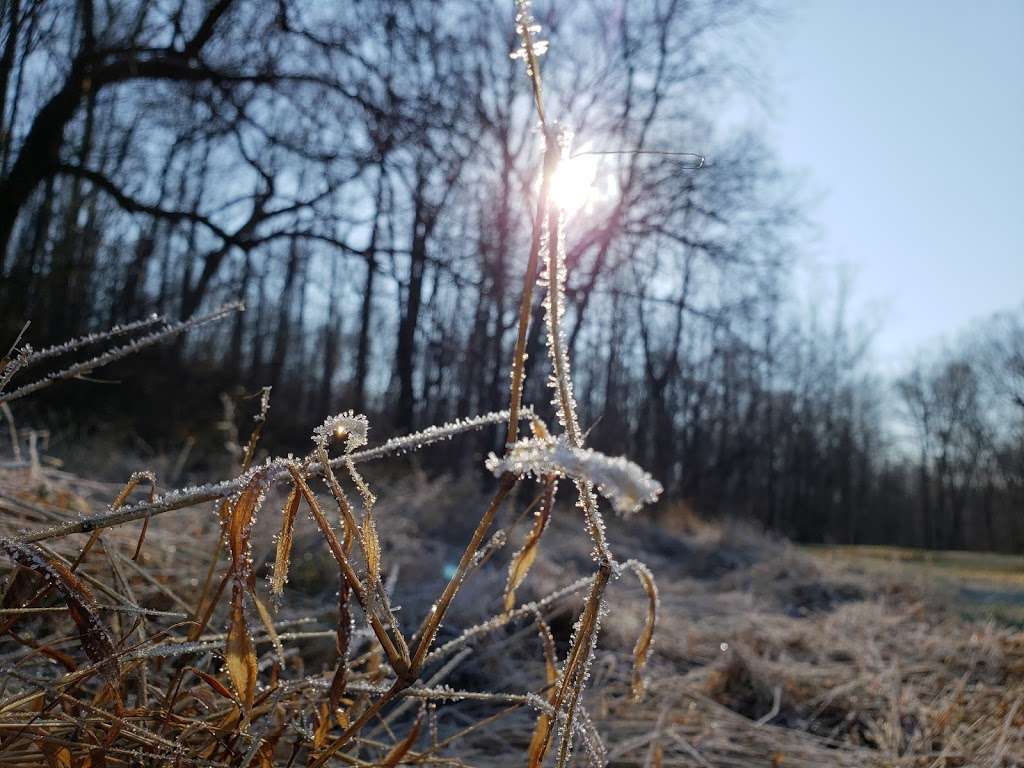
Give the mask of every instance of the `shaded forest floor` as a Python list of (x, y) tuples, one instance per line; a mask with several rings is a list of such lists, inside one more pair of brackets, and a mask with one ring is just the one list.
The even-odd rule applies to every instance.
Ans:
[[(672, 531), (637, 519), (609, 521), (609, 540), (617, 558), (637, 557), (649, 565), (659, 583), (661, 601), (655, 647), (648, 671), (649, 691), (638, 704), (629, 695), (632, 648), (643, 622), (646, 601), (639, 586), (625, 576), (613, 584), (586, 702), (613, 765), (718, 768), (852, 766), (1024, 766), (1024, 637), (1012, 612), (1024, 603), (1024, 559), (869, 548), (798, 548), (740, 525), (692, 523)], [(386, 574), (402, 624), (417, 622), (443, 585), (480, 512), (487, 492), (476, 482), (431, 481), (413, 472), (384, 486), (377, 519), (389, 569)], [(282, 679), (332, 674), (337, 572), (313, 526), (304, 520), (296, 534), (292, 576), (277, 620), (295, 630), (283, 635), (288, 661)], [(138, 603), (154, 610), (186, 609), (216, 545), (217, 519), (208, 507), (169, 513), (151, 521), (147, 539), (147, 571), (137, 579)], [(513, 692), (540, 689), (544, 676), (543, 654), (530, 621), (482, 634), (439, 672), (437, 682), (459, 689)], [(33, 479), (25, 469), (0, 470), (0, 536), (103, 509), (118, 487), (45, 468)], [(474, 572), (449, 613), (441, 642), (498, 611), (511, 551), (518, 547), (528, 525), (525, 492), (498, 522), (510, 542)], [(576, 512), (567, 503), (556, 511), (533, 569), (520, 591), (521, 600), (543, 596), (592, 571), (590, 547)], [(459, 740), (444, 756), (467, 766), (522, 765), (533, 724), (533, 714), (514, 706)], [(273, 497), (258, 520), (253, 557), (261, 576), (273, 561), (273, 537), (282, 498)], [(565, 653), (581, 596), (571, 594), (545, 611), (561, 656)], [(130, 524), (104, 534), (102, 550), (132, 552), (140, 525)], [(481, 715), (459, 704), (437, 717), (440, 736)], [(42, 619), (29, 626), (37, 643), (48, 643), (62, 632)], [(24, 649), (2, 637), (0, 667), (17, 662)], [(74, 558), (84, 536), (53, 542), (53, 550)], [(113, 578), (101, 557), (86, 562), (97, 581)], [(8, 697), (28, 678), (1, 674)], [(74, 639), (62, 638), (62, 649), (75, 654)], [(20, 713), (0, 714), (14, 725)]]

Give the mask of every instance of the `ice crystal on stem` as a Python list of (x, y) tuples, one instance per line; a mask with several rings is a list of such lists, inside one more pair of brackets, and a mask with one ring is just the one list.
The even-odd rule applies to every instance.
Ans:
[(118, 336), (125, 335), (158, 324), (169, 326), (170, 322), (164, 317), (155, 313), (147, 317), (130, 323), (116, 325), (106, 330), (92, 333), (37, 351), (32, 352), (25, 363), (30, 365), (77, 350), (82, 347), (98, 343)]
[(326, 449), (332, 440), (339, 439), (345, 439), (345, 453), (350, 454), (355, 450), (367, 444), (369, 427), (367, 417), (361, 414), (356, 414), (351, 410), (328, 418), (319, 426), (315, 428), (312, 439), (317, 446)]
[(541, 27), (532, 14), (532, 0), (516, 0), (516, 31), (522, 41), (520, 47), (510, 54), (510, 59), (522, 59), (526, 61), (528, 75), (532, 77), (534, 73), (533, 62), (535, 57), (545, 54), (548, 49), (548, 42), (537, 38), (541, 31)]
[(12, 356), (12, 357), (0, 370), (0, 391), (1, 393), (7, 384), (19, 369), (25, 365), (31, 351), (31, 347), (27, 347)]

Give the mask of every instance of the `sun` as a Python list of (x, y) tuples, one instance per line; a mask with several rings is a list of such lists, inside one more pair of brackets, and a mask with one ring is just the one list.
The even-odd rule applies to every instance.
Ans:
[(557, 205), (568, 213), (573, 213), (590, 207), (601, 196), (598, 184), (598, 156), (586, 153), (586, 148), (582, 146), (576, 155), (564, 157), (558, 164), (552, 176), (550, 192), (552, 198)]

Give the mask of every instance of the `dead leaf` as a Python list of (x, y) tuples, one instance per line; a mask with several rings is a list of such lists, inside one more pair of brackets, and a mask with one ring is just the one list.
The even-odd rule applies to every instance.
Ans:
[(320, 749), (326, 741), (330, 729), (331, 721), (327, 703), (321, 703), (317, 711), (318, 724), (314, 733), (313, 743), (314, 749)]
[(82, 646), (89, 659), (98, 666), (100, 672), (116, 691), (119, 687), (121, 672), (114, 645), (105, 625), (100, 618), (98, 607), (89, 589), (61, 563), (46, 556), (44, 552), (33, 545), (4, 540), (0, 546), (14, 562), (40, 575), (60, 593), (78, 630)]
[(368, 508), (364, 514), (361, 526), (361, 537), (366, 558), (370, 584), (379, 581), (379, 573), (381, 553), (380, 543), (371, 509)]
[(301, 496), (297, 489), (293, 487), (289, 495), (282, 512), (282, 527), (277, 542), (275, 560), (271, 585), (271, 592), (276, 597), (280, 597), (287, 582), (291, 551), (293, 543), (293, 531)]
[(272, 617), (269, 611), (257, 595), (255, 591), (254, 585), (250, 582), (249, 590), (261, 622), (266, 630), (277, 655), (279, 663), (283, 666), (285, 662), (283, 646), (274, 627)]
[(632, 694), (635, 701), (642, 697), (645, 687), (644, 672), (653, 640), (657, 617), (658, 599), (657, 588), (650, 570), (642, 564), (636, 563), (632, 567), (640, 581), (648, 598), (648, 608), (643, 629), (633, 650)]
[(235, 697), (231, 693), (217, 678), (195, 667), (186, 668), (202, 680), (219, 695), (230, 701), (235, 701)]
[(254, 645), (246, 623), (244, 607), (245, 589), (237, 581), (233, 588), (229, 629), (225, 646), (225, 657), (228, 674), (236, 691), (243, 716), (243, 722), (247, 723), (253, 707), (257, 677), (257, 661)]

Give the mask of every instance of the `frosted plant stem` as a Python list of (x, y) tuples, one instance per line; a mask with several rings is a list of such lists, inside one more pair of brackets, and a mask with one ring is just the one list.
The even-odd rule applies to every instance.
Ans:
[[(564, 241), (563, 212), (553, 201), (549, 201), (547, 224), (547, 280), (546, 315), (549, 351), (553, 370), (551, 385), (554, 390), (562, 424), (570, 446), (579, 449), (583, 447), (570, 372), (570, 362), (565, 350), (561, 326), (561, 301), (563, 297), (565, 273), (562, 257)], [(597, 501), (591, 485), (585, 482), (576, 482), (580, 505), (586, 518), (588, 531), (594, 543), (596, 559), (602, 564), (610, 564), (615, 561), (605, 539), (604, 528), (597, 506)], [(553, 136), (548, 139), (561, 152), (562, 146), (560, 138)]]
[(537, 276), (543, 236), (543, 221), (550, 192), (550, 181), (557, 159), (556, 150), (546, 150), (541, 187), (532, 235), (527, 267), (524, 276), (523, 290), (519, 312), (517, 334), (512, 367), (508, 431), (506, 443), (511, 446), (518, 438), (518, 426), (525, 372), (525, 351), (532, 308), (534, 284)]
[[(14, 375), (25, 365), (28, 357), (28, 351), (23, 349), (15, 354), (0, 370), (0, 393), (2, 393), (6, 386)], [(1, 399), (3, 394), (0, 394)]]
[(543, 98), (543, 90), (538, 58), (546, 49), (546, 42), (534, 40), (533, 35), (539, 28), (532, 16), (529, 0), (516, 0), (516, 29), (521, 38), (522, 44), (520, 50), (513, 54), (513, 58), (525, 58), (528, 75), (530, 79), (541, 131), (545, 139), (545, 153), (540, 194), (534, 223), (527, 269), (525, 273), (511, 377), (510, 413), (507, 444), (516, 442), (518, 429), (518, 416), (521, 403), (526, 356), (525, 351), (528, 327), (532, 310), (533, 285), (537, 275), (540, 256), (543, 246), (544, 216), (549, 204), (551, 179), (558, 162), (558, 144), (549, 140)]
[[(561, 329), (561, 302), (564, 276), (561, 261), (561, 235), (562, 213), (556, 205), (550, 203), (548, 217), (548, 262), (547, 266), (548, 294), (548, 311), (547, 315), (551, 356), (554, 373), (554, 383), (561, 413), (561, 419), (571, 445), (576, 448), (581, 447), (580, 432), (574, 406), (574, 398), (569, 372), (569, 364), (564, 351)], [(552, 141), (558, 149), (558, 157), (560, 157), (560, 148), (557, 141)]]
[(324, 536), (333, 555), (346, 579), (352, 588), (377, 639), (385, 653), (392, 668), (401, 677), (407, 672), (408, 666), (377, 614), (369, 594), (351, 565), (327, 518), (323, 513), (315, 496), (297, 468), (293, 465), (289, 468), (296, 487), (304, 498)]
[[(562, 423), (570, 445), (576, 449), (583, 448), (570, 373), (570, 364), (565, 350), (561, 327), (561, 300), (563, 295), (564, 269), (562, 262), (563, 241), (562, 212), (557, 205), (550, 204), (548, 216), (548, 288), (546, 317), (548, 324), (549, 348), (554, 375), (552, 384), (556, 392)], [(588, 530), (594, 543), (598, 562), (609, 565), (615, 561), (605, 539), (603, 527), (592, 487), (588, 482), (577, 482), (579, 504), (585, 514)]]
[(517, 13), (516, 18), (516, 30), (520, 35), (522, 43), (520, 50), (514, 54), (512, 58), (524, 58), (526, 62), (527, 73), (531, 83), (534, 100), (541, 127), (546, 131), (546, 118), (543, 100), (543, 91), (541, 73), (539, 63), (539, 56), (547, 51), (547, 41), (535, 40), (533, 36), (540, 31), (540, 27), (532, 16), (530, 0), (516, 0)]
[(328, 747), (310, 764), (309, 768), (321, 768), (341, 749), (348, 744), (351, 739), (362, 730), (364, 726), (388, 704), (395, 699), (411, 685), (411, 681), (405, 681), (400, 677), (381, 697), (368, 706), (354, 722)]
[[(584, 513), (598, 566), (593, 585), (578, 623), (571, 650), (564, 665), (554, 707), (557, 713), (564, 714), (557, 765), (561, 768), (568, 762), (571, 753), (575, 718), (597, 640), (605, 589), (613, 569), (614, 560), (605, 540), (604, 529), (592, 484), (577, 479), (578, 503)], [(546, 315), (549, 351), (553, 370), (551, 385), (556, 395), (555, 401), (569, 446), (575, 449), (584, 448), (570, 376), (570, 364), (564, 348), (561, 326), (561, 303), (564, 278), (562, 209), (546, 198), (546, 233), (540, 233), (538, 253), (546, 251), (547, 281)], [(547, 125), (543, 106), (541, 77), (531, 34), (539, 29), (530, 12), (530, 0), (517, 0), (517, 26), (538, 113), (546, 141), (545, 174), (557, 165), (563, 146)], [(521, 380), (516, 377), (515, 366), (521, 363), (517, 346), (517, 356), (513, 362), (513, 409), (521, 390)], [(570, 689), (571, 695), (567, 711), (563, 709)], [(543, 752), (552, 736), (549, 731)], [(510, 439), (517, 434), (510, 428)]]
[[(316, 452), (320, 465), (325, 471), (324, 476), (340, 510), (345, 528), (346, 542), (341, 548), (346, 557), (352, 547), (353, 541), (358, 542), (364, 561), (370, 562), (363, 538), (358, 535), (359, 528), (350, 504), (334, 473), (324, 446), (318, 445)], [(387, 593), (380, 581), (379, 574), (368, 570), (367, 601), (373, 601), (370, 591), (379, 598), (375, 604), (380, 606), (385, 614), (385, 622), (394, 632), (397, 651), (404, 664), (409, 665), (410, 655), (407, 643), (399, 628), (392, 611)]]
[(612, 570), (610, 565), (602, 564), (596, 574), (582, 614), (579, 621), (572, 648), (563, 668), (559, 686), (553, 704), (556, 711), (563, 711), (568, 697), (568, 708), (565, 712), (565, 719), (561, 733), (557, 766), (564, 766), (571, 755), (574, 720), (595, 652), (599, 631), (604, 595)]
[(571, 594), (581, 591), (592, 584), (593, 580), (592, 576), (585, 576), (535, 602), (524, 603), (514, 610), (501, 614), (466, 630), (462, 634), (439, 647), (429, 654), (425, 661), (429, 663), (445, 658), (479, 637), (535, 612), (542, 610)]
[(169, 325), (167, 319), (161, 315), (153, 314), (148, 317), (137, 321), (115, 326), (109, 329), (89, 334), (37, 351), (30, 352), (25, 361), (26, 366), (32, 365), (47, 359), (63, 355), (89, 345), (95, 344), (118, 336), (125, 335), (161, 323)]
[[(418, 644), (410, 666), (391, 663), (398, 677), (391, 688), (379, 699), (369, 706), (351, 726), (317, 758), (310, 768), (319, 768), (351, 740), (374, 715), (416, 681), (441, 622), (450, 604), (461, 585), (479, 547), (504, 499), (516, 484), (516, 477), (507, 474), (500, 483), (499, 488), (480, 521), (462, 556), (455, 575), (450, 580), (440, 598), (425, 619), (420, 631)], [(296, 483), (301, 482), (301, 476), (295, 474)], [(378, 632), (378, 638), (383, 645), (383, 640)]]
[(108, 350), (90, 359), (73, 364), (61, 370), (51, 373), (36, 381), (25, 385), (6, 394), (0, 393), (0, 402), (11, 402), (43, 389), (58, 381), (74, 378), (138, 352), (143, 349), (197, 327), (223, 319), (235, 311), (244, 311), (244, 305), (240, 302), (230, 302), (207, 314), (193, 317), (147, 334), (127, 343)]

